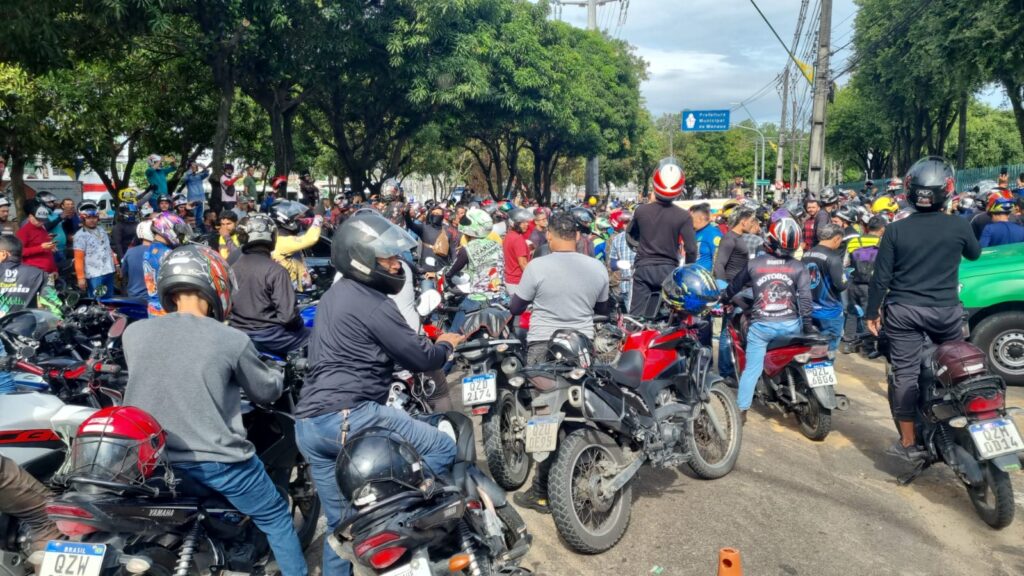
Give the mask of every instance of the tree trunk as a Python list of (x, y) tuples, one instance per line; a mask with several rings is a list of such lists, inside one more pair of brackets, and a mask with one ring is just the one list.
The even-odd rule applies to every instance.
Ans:
[(1010, 100), (1022, 145), (1024, 147), (1024, 103), (1022, 100), (1021, 90), (1023, 86), (1012, 79), (1008, 77), (1003, 77), (1001, 81)]
[(282, 115), (284, 144), (286, 152), (285, 155), (287, 169), (291, 170), (295, 167), (296, 161), (296, 157), (293, 131), (295, 118), (301, 107), (296, 103), (284, 111)]
[(277, 174), (289, 174), (288, 167), (287, 148), (284, 123), (284, 116), (276, 97), (270, 104), (268, 112), (270, 120), (272, 146), (274, 158), (274, 169)]
[(24, 176), (27, 158), (21, 155), (16, 155), (12, 154), (12, 163), (10, 168), (11, 184), (15, 209), (17, 218), (16, 222), (22, 221), (26, 216), (24, 207), (26, 200), (26, 190)]
[(959, 123), (956, 168), (960, 170), (964, 169), (966, 160), (967, 144), (967, 117), (969, 94), (965, 92), (961, 98), (959, 109)]
[[(231, 125), (231, 116), (235, 87), (234, 69), (230, 61), (231, 54), (223, 50), (214, 57), (212, 65), (212, 71), (215, 85), (219, 93), (219, 103), (213, 145), (211, 167), (212, 179), (219, 180), (225, 160), (227, 142)], [(211, 199), (211, 204), (220, 205), (220, 197)]]

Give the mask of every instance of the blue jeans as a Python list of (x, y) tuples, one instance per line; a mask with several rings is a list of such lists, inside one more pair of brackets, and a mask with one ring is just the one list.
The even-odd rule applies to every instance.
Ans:
[(838, 347), (839, 342), (843, 334), (845, 325), (845, 316), (841, 314), (836, 317), (827, 319), (817, 318), (813, 318), (814, 325), (829, 339), (829, 351), (835, 351)]
[(279, 567), (284, 575), (306, 575), (308, 571), (303, 552), (296, 533), (288, 504), (276, 488), (258, 457), (254, 456), (246, 461), (235, 463), (205, 462), (180, 462), (173, 465), (174, 471), (183, 477), (183, 490), (203, 497), (203, 488), (214, 491), (222, 495), (240, 512), (250, 517), (258, 528), (266, 535)]
[(197, 227), (200, 232), (206, 233), (210, 232), (206, 229), (203, 218), (205, 212), (204, 201), (195, 200), (197, 201), (190, 200), (189, 201), (194, 203), (194, 216)]
[(109, 297), (114, 296), (114, 274), (110, 273), (97, 277), (87, 279), (87, 291), (88, 297), (94, 297), (97, 288), (101, 286), (106, 287), (105, 297)]
[(750, 408), (753, 398), (757, 382), (763, 372), (764, 360), (768, 343), (773, 339), (780, 336), (801, 334), (802, 326), (800, 319), (778, 322), (756, 322), (751, 324), (747, 333), (745, 350), (746, 364), (739, 381), (738, 406), (740, 410), (746, 410)]
[[(296, 430), (298, 446), (310, 467), (327, 521), (327, 527), (329, 535), (345, 519), (355, 513), (341, 494), (335, 479), (335, 463), (342, 446), (341, 431), (344, 416), (339, 412), (308, 418), (296, 419)], [(368, 427), (379, 426), (396, 432), (412, 445), (430, 470), (436, 473), (446, 472), (453, 464), (456, 453), (455, 443), (449, 437), (428, 424), (415, 420), (403, 412), (374, 402), (362, 402), (348, 413), (349, 437)], [(330, 547), (325, 536), (324, 543), (322, 576), (343, 576), (351, 574), (350, 562), (339, 557)]]

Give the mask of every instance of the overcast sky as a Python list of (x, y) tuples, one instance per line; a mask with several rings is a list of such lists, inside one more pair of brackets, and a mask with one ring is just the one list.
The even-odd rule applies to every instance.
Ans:
[[(636, 46), (641, 56), (648, 61), (650, 78), (641, 88), (648, 108), (654, 115), (688, 109), (709, 109), (730, 108), (758, 91), (781, 72), (788, 57), (749, 0), (630, 0), (626, 22), (618, 36)], [(801, 0), (756, 0), (787, 45), (791, 42), (799, 14)], [(850, 40), (856, 7), (853, 0), (833, 0), (833, 46), (838, 48)], [(777, 91), (773, 90), (746, 105), (757, 120), (779, 122), (781, 100)], [(586, 8), (564, 6), (561, 19), (581, 27), (586, 26)], [(615, 33), (619, 6), (617, 2), (599, 8), (598, 23), (612, 22), (610, 33)], [(841, 66), (852, 52), (849, 47), (834, 57), (833, 70)], [(747, 117), (743, 111), (734, 112), (734, 122)]]

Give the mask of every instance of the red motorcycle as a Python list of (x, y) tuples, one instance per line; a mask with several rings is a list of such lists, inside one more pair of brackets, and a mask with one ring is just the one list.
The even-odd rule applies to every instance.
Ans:
[[(796, 413), (801, 433), (811, 440), (820, 441), (825, 439), (831, 431), (831, 415), (833, 410), (845, 410), (849, 407), (847, 397), (834, 391), (838, 382), (833, 365), (835, 353), (828, 350), (828, 342), (825, 337), (813, 335), (795, 335), (776, 338), (769, 343), (765, 357), (764, 369), (755, 389), (754, 399), (766, 405), (781, 409), (785, 414)], [(727, 311), (728, 321), (724, 323), (722, 330), (728, 330), (733, 362), (738, 379), (746, 364), (745, 348), (749, 318), (744, 314)]]

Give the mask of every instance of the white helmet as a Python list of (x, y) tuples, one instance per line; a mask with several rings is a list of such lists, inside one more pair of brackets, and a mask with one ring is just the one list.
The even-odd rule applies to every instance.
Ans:
[(151, 221), (147, 220), (139, 223), (136, 228), (136, 232), (137, 236), (140, 240), (144, 240), (150, 242), (154, 242), (154, 238), (151, 225)]
[(150, 167), (154, 167), (162, 161), (162, 157), (157, 154), (152, 154), (147, 157), (147, 162)]

